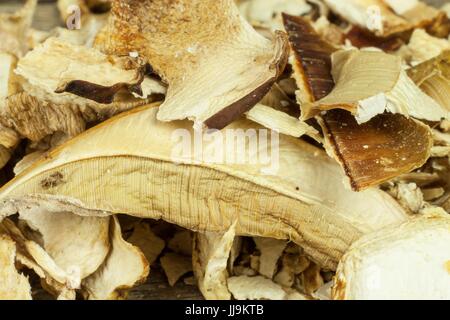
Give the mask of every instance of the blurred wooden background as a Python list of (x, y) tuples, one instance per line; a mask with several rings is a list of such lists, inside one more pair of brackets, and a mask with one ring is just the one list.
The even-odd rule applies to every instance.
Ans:
[[(161, 299), (181, 299), (185, 300), (194, 299), (203, 299), (196, 286), (186, 285), (181, 281), (173, 288), (169, 286), (161, 269), (157, 267), (152, 269), (147, 283), (133, 290), (128, 298), (132, 299), (147, 300), (152, 299), (156, 300)], [(58, 11), (55, 5), (56, 0), (40, 0), (37, 12), (34, 21), (34, 28), (41, 30), (49, 30), (64, 23), (60, 19)], [(0, 0), (0, 12), (10, 12), (18, 9), (23, 1), (19, 0)], [(441, 6), (446, 3), (450, 2), (449, 0), (427, 0), (426, 2), (437, 6)], [(46, 299), (50, 297), (45, 292), (41, 291), (36, 296), (40, 299)]]

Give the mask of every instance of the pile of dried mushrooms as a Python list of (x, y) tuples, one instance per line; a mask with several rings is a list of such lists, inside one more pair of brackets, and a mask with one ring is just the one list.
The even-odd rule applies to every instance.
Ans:
[[(31, 27), (38, 0), (26, 0), (17, 12), (0, 13), (0, 288), (0, 299), (32, 299), (41, 288), (57, 299), (125, 299), (131, 290), (152, 276), (152, 269), (162, 269), (171, 287), (180, 281), (198, 288), (206, 299), (324, 300), (329, 299), (450, 299), (450, 5), (439, 9), (417, 0), (94, 0), (58, 0), (62, 26), (46, 32)], [(222, 130), (248, 131), (266, 129), (278, 137), (278, 170), (267, 175), (261, 163), (204, 162), (172, 153), (177, 144), (171, 135), (179, 129), (190, 135), (211, 135)], [(234, 158), (253, 159), (257, 150), (228, 149), (223, 152)], [(205, 139), (200, 154), (215, 147), (213, 139)], [(65, 23), (78, 26), (72, 31)]]

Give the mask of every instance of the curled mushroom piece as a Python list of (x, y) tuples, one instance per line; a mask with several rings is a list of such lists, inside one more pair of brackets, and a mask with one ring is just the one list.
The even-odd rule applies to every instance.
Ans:
[(231, 250), (235, 239), (236, 223), (234, 223), (225, 234), (218, 234), (208, 233), (204, 234), (198, 233), (194, 236), (193, 255), (192, 259), (194, 271), (199, 285), (199, 288), (205, 298), (212, 300), (231, 300), (231, 295), (227, 287), (227, 277), (228, 279), (227, 265)]
[[(326, 146), (328, 153), (338, 160), (350, 180), (350, 184), (354, 190), (362, 190), (418, 168), (428, 160), (433, 143), (430, 130), (427, 126), (415, 120), (406, 118), (402, 115), (384, 113), (363, 124), (358, 124), (356, 119), (349, 112), (342, 110), (331, 110), (319, 117), (319, 122), (325, 134)], [(334, 80), (331, 73), (332, 67), (331, 56), (336, 50), (333, 46), (322, 40), (307, 21), (301, 18), (285, 15), (284, 20), (295, 55), (293, 62), (294, 77), (300, 88), (297, 96), (303, 112), (309, 112), (304, 105), (325, 98), (334, 89)]]
[[(216, 134), (224, 148), (222, 155), (237, 158), (237, 151), (245, 159), (262, 159), (251, 163), (210, 162), (209, 153), (219, 141), (205, 136), (202, 154), (178, 152), (192, 144), (191, 138), (196, 134), (189, 122), (165, 123), (156, 120), (157, 108), (149, 106), (114, 118), (73, 139), (54, 151), (15, 178), (0, 191), (0, 216), (12, 215), (21, 206), (49, 203), (55, 212), (68, 211), (90, 216), (120, 213), (149, 218), (162, 219), (194, 231), (225, 232), (224, 226), (238, 220), (236, 234), (292, 240), (304, 248), (307, 255), (323, 267), (333, 270), (348, 246), (362, 234), (404, 221), (407, 215), (396, 202), (382, 191), (373, 188), (359, 194), (346, 189), (343, 183), (344, 176), (338, 164), (328, 157), (320, 150), (300, 140), (284, 136), (279, 136), (278, 150), (274, 169), (266, 156), (262, 157), (258, 148), (236, 149), (234, 142), (236, 137)], [(262, 127), (243, 119), (229, 128), (251, 135)], [(209, 201), (202, 201), (206, 194)], [(266, 141), (268, 148), (272, 143)]]
[(408, 73), (413, 80), (418, 84), (423, 91), (441, 105), (445, 110), (450, 110), (450, 102), (449, 98), (450, 90), (450, 47), (446, 47), (449, 48), (437, 56), (430, 59), (408, 70)]
[(18, 272), (15, 265), (16, 259), (16, 245), (10, 237), (0, 232), (0, 300), (31, 300), (31, 287), (27, 278)]
[(438, 214), (418, 218), (394, 228), (387, 228), (381, 231), (365, 236), (355, 243), (344, 256), (338, 268), (335, 285), (332, 293), (333, 299), (415, 299), (419, 300), (434, 299), (441, 299), (445, 300), (450, 298), (450, 253), (449, 249), (450, 233), (450, 217)]
[(138, 52), (169, 85), (166, 99), (158, 114), (158, 119), (164, 121), (189, 119), (200, 125), (221, 129), (249, 110), (264, 97), (283, 70), (287, 61), (288, 45), (284, 33), (278, 31), (271, 41), (260, 35), (240, 16), (233, 0), (178, 0), (170, 3), (163, 0), (152, 1), (120, 0), (113, 2), (108, 28), (98, 37), (97, 45), (107, 52), (118, 55), (127, 55), (131, 52)]

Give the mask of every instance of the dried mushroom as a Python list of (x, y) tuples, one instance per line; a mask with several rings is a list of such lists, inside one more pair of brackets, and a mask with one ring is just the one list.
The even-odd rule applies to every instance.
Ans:
[(227, 277), (228, 279), (227, 264), (234, 241), (236, 228), (236, 223), (231, 226), (229, 230), (223, 234), (217, 234), (207, 233), (205, 234), (197, 233), (194, 239), (193, 262), (194, 272), (198, 281), (200, 290), (206, 299), (215, 300), (230, 300), (231, 296), (227, 286)]
[(150, 266), (155, 262), (165, 247), (165, 241), (160, 238), (154, 234), (150, 227), (147, 223), (142, 222), (135, 225), (133, 232), (127, 240), (130, 243), (141, 249), (147, 260)]
[(340, 0), (324, 0), (331, 10), (346, 20), (375, 34), (376, 36), (387, 37), (394, 34), (411, 30), (413, 26), (405, 19), (395, 14), (383, 0), (348, 0), (344, 1)]
[(307, 119), (324, 110), (343, 109), (352, 113), (359, 124), (367, 122), (378, 114), (388, 112), (430, 121), (440, 121), (449, 117), (449, 112), (443, 108), (418, 88), (402, 68), (401, 59), (381, 52), (373, 51), (363, 51), (351, 50), (335, 52), (332, 56), (332, 74), (336, 85), (329, 95), (313, 103), (305, 103), (302, 110), (304, 111), (303, 118)]
[(109, 218), (85, 217), (81, 217), (71, 213), (51, 213), (38, 209), (32, 210), (20, 210), (19, 218), (27, 224), (22, 231), (26, 234), (27, 238), (41, 245), (44, 250), (49, 254), (57, 265), (68, 273), (76, 273), (80, 278), (79, 282), (93, 273), (100, 267), (109, 251), (110, 244), (108, 235), (109, 229)]
[[(212, 164), (208, 162), (198, 165), (198, 155), (173, 154), (179, 144), (171, 139), (173, 131), (181, 129), (193, 136), (194, 132), (190, 123), (167, 123), (156, 121), (157, 108), (150, 106), (115, 118), (70, 141), (21, 174), (1, 190), (1, 217), (13, 213), (22, 205), (47, 201), (56, 207), (89, 215), (99, 215), (121, 213), (149, 218), (161, 218), (191, 230), (221, 232), (225, 223), (238, 219), (237, 234), (250, 234), (257, 236), (291, 239), (305, 248), (305, 252), (321, 265), (333, 269), (348, 245), (366, 232), (404, 221), (407, 215), (388, 195), (377, 189), (356, 193), (346, 189), (343, 183), (344, 176), (337, 164), (320, 150), (302, 141), (285, 136), (280, 136), (279, 147), (279, 158), (280, 170), (274, 175), (263, 174), (268, 169), (264, 161), (256, 165), (244, 164)], [(239, 121), (229, 127), (242, 130), (258, 129), (258, 125), (245, 121)], [(198, 200), (205, 195), (217, 202), (217, 206), (212, 206)], [(231, 148), (223, 153), (229, 156), (235, 154), (234, 144), (225, 141), (224, 145)], [(209, 138), (204, 147), (205, 160), (210, 149), (208, 143), (213, 146), (215, 142)], [(247, 193), (227, 191), (236, 186)], [(192, 182), (191, 177), (202, 175), (202, 181)], [(249, 160), (258, 156), (242, 154)], [(322, 230), (327, 233), (325, 237), (317, 236)], [(171, 194), (170, 203), (164, 196)], [(151, 178), (153, 184), (143, 183)], [(169, 205), (176, 200), (179, 205)], [(86, 179), (94, 183), (85, 184)], [(323, 184), (320, 177), (328, 182)], [(181, 177), (186, 181), (180, 184)], [(155, 199), (148, 203), (147, 198)]]
[(70, 93), (103, 104), (109, 104), (113, 102), (116, 94), (123, 90), (134, 94), (138, 97), (146, 98), (153, 93), (165, 93), (165, 88), (158, 82), (150, 79), (144, 80), (144, 69), (137, 64), (133, 67), (133, 62), (106, 56), (94, 49), (73, 45), (54, 38), (50, 38), (32, 51), (19, 61), (16, 73), (24, 78), (32, 85), (44, 91), (49, 94), (58, 93), (57, 100), (65, 102), (71, 98)]
[[(167, 96), (158, 114), (158, 119), (164, 121), (188, 119), (211, 128), (221, 129), (250, 109), (266, 94), (285, 67), (288, 47), (285, 35), (278, 31), (272, 40), (268, 40), (253, 30), (249, 24), (240, 17), (238, 10), (232, 0), (205, 0), (201, 1), (181, 0), (171, 3), (162, 0), (152, 1), (121, 0), (114, 2), (108, 26), (99, 39), (96, 44), (107, 52), (119, 55), (127, 55), (131, 52), (138, 52), (169, 85)], [(162, 19), (159, 12), (164, 12)], [(177, 9), (183, 7), (182, 11)]]
[[(382, 183), (401, 174), (409, 172), (423, 165), (429, 158), (432, 145), (431, 132), (427, 126), (415, 120), (406, 118), (402, 115), (384, 113), (362, 124), (358, 124), (354, 116), (345, 110), (330, 110), (318, 118), (324, 132), (327, 151), (339, 161), (349, 178), (352, 189), (361, 190)], [(301, 105), (303, 115), (308, 113), (307, 105), (321, 99), (325, 99), (334, 88), (334, 80), (332, 76), (332, 66), (331, 55), (337, 50), (321, 38), (305, 19), (284, 15), (285, 26), (292, 44), (295, 56), (293, 63), (294, 77), (299, 85), (298, 100)], [(369, 114), (375, 105), (368, 104)], [(352, 72), (352, 87), (354, 77)]]
[(333, 299), (417, 299), (421, 300), (432, 299), (449, 299), (450, 289), (450, 284), (448, 280), (450, 276), (450, 255), (448, 244), (450, 240), (450, 218), (446, 215), (434, 215), (421, 217), (394, 228), (387, 228), (364, 237), (352, 245), (341, 261), (337, 272), (336, 283), (333, 289)]
[(27, 34), (30, 28), (37, 3), (37, 0), (27, 0), (22, 8), (13, 13), (0, 13), (0, 37), (2, 41), (0, 45), (0, 52), (6, 52), (14, 55), (18, 57), (22, 56), (28, 49), (27, 42)]
[(11, 238), (4, 234), (0, 234), (0, 300), (31, 300), (31, 287), (26, 277), (18, 272), (15, 267), (16, 251), (16, 246), (14, 242)]
[(174, 253), (169, 252), (160, 258), (161, 263), (161, 267), (162, 267), (167, 277), (170, 286), (174, 286), (180, 278), (193, 270), (192, 262), (190, 257), (184, 256)]
[(213, 300), (444, 299), (449, 298), (450, 163), (450, 21), (446, 6), (439, 9), (419, 0), (57, 0), (51, 9), (59, 21), (53, 25), (32, 19), (39, 1), (26, 0), (17, 12), (0, 13), (0, 253), (0, 299), (40, 299), (42, 293), (59, 300), (97, 300), (146, 298), (148, 292), (164, 298), (171, 291), (177, 299), (198, 296)]
[(145, 281), (149, 273), (149, 265), (143, 253), (136, 247), (125, 241), (122, 237), (120, 226), (115, 216), (111, 220), (109, 236), (110, 234), (111, 248), (103, 264), (97, 271), (82, 282), (82, 287), (83, 295), (89, 300), (124, 299), (127, 295), (129, 289)]

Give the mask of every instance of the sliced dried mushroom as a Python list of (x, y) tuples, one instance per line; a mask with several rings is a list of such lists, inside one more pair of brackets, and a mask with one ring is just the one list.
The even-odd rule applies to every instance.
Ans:
[(250, 120), (255, 122), (265, 127), (283, 134), (289, 135), (295, 137), (300, 137), (304, 135), (308, 135), (318, 141), (323, 141), (317, 130), (311, 126), (283, 112), (261, 104), (258, 104), (248, 112), (247, 111), (246, 117)]
[(82, 282), (82, 292), (85, 298), (91, 300), (105, 300), (122, 299), (126, 298), (129, 289), (145, 281), (149, 273), (150, 268), (143, 253), (136, 247), (125, 241), (122, 237), (120, 225), (116, 217), (111, 219), (110, 232), (111, 249), (103, 264), (97, 271)]
[(176, 233), (173, 237), (168, 243), (168, 248), (177, 253), (189, 256), (192, 255), (192, 250), (193, 236), (192, 232), (191, 232), (187, 230), (183, 230)]
[(166, 90), (159, 82), (146, 80), (145, 84), (151, 87), (144, 90), (142, 86), (144, 78), (143, 69), (137, 65), (133, 68), (127, 65), (127, 61), (106, 56), (95, 49), (78, 46), (62, 41), (56, 38), (50, 38), (30, 52), (19, 61), (16, 73), (26, 79), (30, 84), (39, 88), (50, 94), (55, 93), (65, 94), (60, 99), (69, 99), (71, 93), (102, 104), (111, 104), (118, 92), (124, 90), (143, 98), (143, 91), (161, 94)]
[[(4, 219), (0, 225), (0, 233), (4, 233), (7, 234), (15, 241), (17, 249), (16, 254), (16, 261), (18, 266), (27, 268), (33, 271), (41, 278), (41, 282), (45, 289), (55, 296), (59, 295), (61, 291), (66, 289), (66, 279), (63, 275), (60, 280), (65, 284), (60, 283), (51, 277), (52, 275), (41, 267), (32, 255), (36, 253), (33, 250), (33, 246), (27, 245), (29, 241), (23, 234), (13, 221), (9, 219)], [(42, 266), (47, 269), (47, 264)], [(49, 271), (53, 274), (53, 269)]]
[(33, 208), (29, 210), (21, 210), (19, 214), (19, 218), (26, 223), (26, 228), (22, 230), (26, 235), (28, 239), (32, 240), (41, 245), (58, 266), (68, 274), (75, 273), (79, 275), (80, 281), (93, 273), (100, 267), (109, 251), (110, 246), (108, 234), (109, 228), (109, 218), (93, 217), (83, 217), (70, 213), (61, 212), (59, 213), (50, 213), (38, 208)]
[(318, 289), (324, 285), (324, 281), (321, 275), (321, 267), (316, 264), (312, 263), (301, 275), (301, 280), (302, 286), (305, 292), (306, 293), (310, 295), (317, 291)]
[(287, 245), (286, 241), (279, 240), (267, 238), (255, 238), (254, 239), (256, 246), (261, 253), (259, 265), (259, 273), (267, 278), (272, 279), (277, 271), (278, 266), (278, 262), (281, 257), (283, 252)]
[(404, 173), (408, 173), (424, 165), (430, 156), (433, 144), (432, 134), (429, 127), (418, 121), (406, 118), (402, 115), (383, 114), (377, 116), (370, 121), (362, 125), (358, 125), (353, 116), (345, 111), (332, 111), (323, 116), (320, 122), (330, 144), (328, 148), (345, 169), (350, 179), (350, 184), (354, 190), (362, 190), (372, 186), (381, 184)]
[(444, 12), (426, 4), (424, 2), (416, 0), (384, 0), (393, 11), (407, 21), (416, 28), (426, 28), (431, 32), (440, 37), (447, 37), (450, 32), (450, 23), (448, 18)]
[(313, 103), (305, 103), (302, 110), (304, 111), (303, 118), (307, 119), (318, 114), (322, 110), (343, 109), (351, 112), (359, 124), (367, 122), (378, 114), (388, 112), (430, 121), (439, 121), (449, 117), (449, 112), (445, 110), (432, 99), (421, 91), (408, 76), (402, 67), (401, 59), (395, 56), (375, 51), (363, 51), (352, 50), (335, 52), (332, 56), (332, 74), (336, 85), (329, 95)]
[[(432, 142), (430, 130), (426, 125), (412, 119), (407, 119), (401, 115), (382, 114), (363, 124), (358, 124), (351, 114), (343, 110), (331, 110), (319, 117), (319, 122), (324, 132), (328, 152), (340, 162), (349, 178), (353, 189), (360, 190), (379, 184), (392, 178), (411, 171), (423, 165), (430, 156)], [(334, 47), (322, 40), (307, 21), (301, 18), (285, 15), (284, 20), (295, 55), (293, 63), (294, 75), (299, 86), (298, 100), (303, 107), (302, 111), (308, 112), (304, 105), (326, 97), (334, 89), (334, 80), (331, 74), (331, 54), (336, 51)], [(398, 136), (405, 137), (399, 140)]]
[(127, 241), (137, 247), (142, 251), (146, 258), (150, 266), (155, 262), (165, 247), (165, 241), (160, 238), (154, 234), (150, 227), (148, 223), (142, 222), (135, 225), (133, 232)]
[(167, 277), (170, 286), (174, 286), (178, 281), (181, 277), (192, 271), (193, 271), (192, 261), (190, 257), (185, 256), (170, 252), (160, 258), (160, 262), (163, 269)]
[(365, 236), (354, 244), (344, 256), (337, 271), (336, 282), (332, 293), (333, 299), (416, 299), (420, 300), (433, 299), (450, 299), (450, 253), (449, 249), (450, 233), (450, 219), (447, 214), (436, 214), (415, 219), (400, 226), (385, 229)]
[(396, 15), (386, 4), (383, 0), (348, 0), (344, 1), (340, 0), (324, 0), (331, 10), (349, 22), (367, 30), (373, 33), (377, 36), (383, 37), (387, 37), (397, 33), (408, 31), (412, 29), (413, 25), (403, 18)]
[(27, 278), (18, 272), (15, 265), (16, 259), (16, 246), (13, 240), (8, 236), (4, 234), (0, 234), (0, 300), (31, 300), (31, 287)]
[(227, 287), (227, 281), (228, 275), (227, 268), (227, 264), (234, 241), (236, 229), (236, 222), (223, 234), (204, 233), (206, 234), (196, 233), (194, 239), (194, 247), (192, 259), (194, 272), (197, 279), (199, 288), (205, 298), (209, 300), (231, 300), (231, 295)]
[(254, 26), (265, 27), (275, 30), (283, 30), (281, 17), (281, 13), (286, 13), (297, 16), (301, 16), (310, 13), (312, 10), (312, 6), (305, 0), (267, 0), (263, 1), (257, 0), (249, 0), (243, 1), (239, 4), (240, 13)]
[[(299, 293), (293, 291), (282, 287), (271, 280), (261, 276), (252, 277), (244, 276), (239, 276), (237, 277), (232, 277), (228, 279), (228, 288), (236, 300), (284, 300), (286, 299), (299, 300)], [(301, 297), (301, 300), (306, 299), (305, 297)]]
[(0, 52), (7, 52), (13, 54), (18, 57), (22, 56), (28, 50), (27, 41), (27, 33), (31, 26), (32, 20), (37, 4), (37, 0), (27, 0), (24, 5), (24, 6), (14, 13), (0, 13), (0, 38), (3, 40), (0, 44)]
[[(381, 190), (373, 189), (358, 194), (346, 189), (343, 183), (344, 175), (338, 165), (320, 150), (300, 140), (286, 136), (279, 136), (279, 170), (269, 175), (265, 173), (269, 164), (261, 161), (255, 164), (206, 163), (194, 153), (188, 156), (173, 151), (180, 147), (179, 139), (173, 139), (173, 132), (181, 129), (184, 136), (194, 137), (194, 131), (189, 122), (168, 123), (157, 121), (156, 116), (158, 109), (151, 105), (117, 117), (71, 140), (18, 176), (0, 191), (0, 217), (15, 213), (18, 207), (25, 205), (45, 204), (57, 212), (65, 211), (76, 212), (82, 215), (101, 215), (119, 213), (149, 218), (162, 219), (194, 231), (224, 232), (224, 225), (238, 219), (237, 234), (286, 239), (290, 239), (304, 248), (307, 255), (324, 267), (334, 269), (339, 258), (350, 244), (364, 233), (404, 221), (406, 214), (397, 203)], [(242, 119), (229, 127), (244, 133), (248, 130), (257, 130), (263, 128), (251, 122)], [(237, 155), (233, 137), (224, 137), (224, 153), (230, 156)], [(259, 159), (253, 148), (244, 148), (241, 155), (246, 159)], [(218, 143), (209, 139), (204, 144), (203, 153)], [(215, 203), (201, 200), (206, 196)]]
[(1, 118), (0, 123), (5, 127), (9, 128), (22, 138), (26, 138), (35, 142), (39, 141), (49, 135), (59, 132), (63, 133), (69, 138), (76, 136), (85, 130), (86, 126), (85, 120), (76, 108), (60, 108), (60, 106), (46, 101), (41, 101), (30, 95), (25, 92), (21, 92), (8, 98), (4, 109), (0, 111)]
[(399, 50), (397, 54), (407, 61), (410, 65), (415, 66), (419, 64), (430, 60), (439, 56), (445, 51), (450, 49), (450, 44), (448, 40), (444, 39), (440, 39), (432, 36), (428, 34), (425, 30), (421, 29), (416, 29), (413, 33), (408, 44)]
[(237, 8), (232, 0), (204, 0), (193, 3), (189, 0), (179, 0), (169, 3), (163, 0), (151, 1), (121, 0), (114, 1), (108, 29), (104, 31), (97, 42), (106, 52), (121, 55), (127, 55), (131, 52), (138, 52), (142, 58), (146, 58), (155, 71), (166, 80), (169, 85), (167, 97), (158, 114), (158, 119), (164, 121), (189, 119), (212, 128), (221, 129), (250, 109), (267, 93), (284, 68), (287, 60), (288, 45), (284, 33), (278, 32), (273, 40), (269, 40), (260, 35), (240, 16)]

